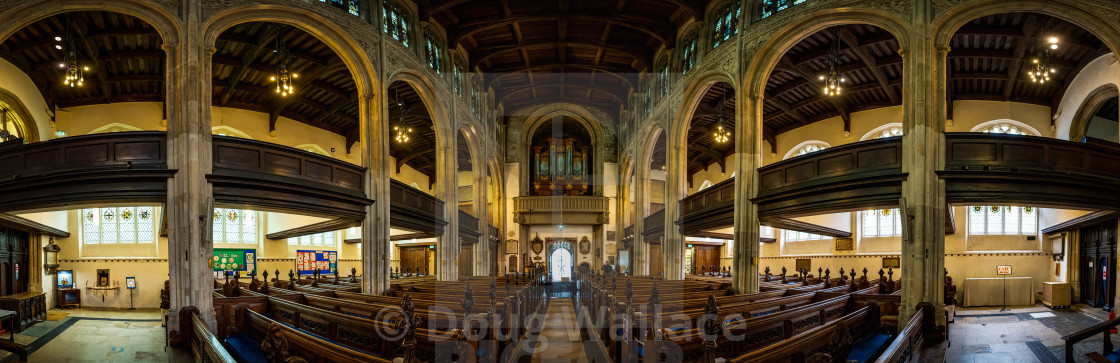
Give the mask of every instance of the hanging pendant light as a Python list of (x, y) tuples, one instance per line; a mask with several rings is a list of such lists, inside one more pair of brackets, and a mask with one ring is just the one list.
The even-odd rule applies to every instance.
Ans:
[(725, 126), (724, 105), (726, 102), (726, 92), (725, 92), (717, 110), (717, 119), (715, 124), (713, 127), (713, 138), (715, 142), (720, 144), (728, 142), (731, 138), (731, 131)]
[(1044, 83), (1050, 80), (1050, 74), (1056, 73), (1056, 69), (1051, 66), (1049, 57), (1052, 50), (1058, 50), (1059, 38), (1052, 36), (1047, 38), (1046, 46), (1041, 49), (1036, 57), (1032, 61), (1031, 69), (1028, 73), (1029, 76), (1034, 83)]
[(834, 29), (834, 38), (832, 44), (827, 60), (829, 71), (824, 75), (819, 76), (819, 80), (823, 81), (822, 93), (828, 96), (837, 96), (841, 94), (842, 88), (841, 83), (845, 83), (846, 79), (839, 74), (838, 67), (840, 53), (839, 50), (839, 40), (838, 29)]
[(276, 74), (270, 77), (270, 81), (276, 82), (276, 92), (284, 97), (295, 93), (295, 89), (293, 83), (295, 78), (299, 75), (289, 70), (290, 54), (286, 46), (281, 41), (281, 35), (278, 27), (276, 30), (275, 48), (273, 52), (277, 54), (278, 61)]
[(66, 40), (56, 36), (55, 41), (66, 41), (65, 48), (61, 45), (56, 44), (56, 49), (62, 49), (65, 53), (63, 62), (59, 65), (64, 71), (65, 76), (63, 83), (71, 87), (80, 87), (84, 85), (84, 72), (88, 70), (88, 66), (84, 66), (79, 63), (72, 29), (72, 22), (69, 14), (67, 15), (66, 34)]
[(410, 135), (412, 132), (412, 128), (407, 125), (405, 121), (406, 119), (405, 114), (407, 111), (404, 102), (400, 95), (398, 87), (396, 94), (396, 98), (397, 102), (396, 105), (398, 109), (398, 119), (396, 124), (392, 127), (394, 132), (394, 140), (398, 143), (407, 143), (410, 139)]

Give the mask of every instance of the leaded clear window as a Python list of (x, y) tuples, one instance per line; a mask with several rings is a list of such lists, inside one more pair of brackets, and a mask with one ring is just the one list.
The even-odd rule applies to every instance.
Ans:
[(793, 5), (802, 4), (807, 0), (762, 0), (760, 14), (760, 18), (766, 18), (778, 12), (786, 9)]
[(82, 209), (82, 235), (84, 244), (117, 244), (150, 243), (155, 242), (155, 214), (156, 208), (151, 206), (127, 206), (123, 207), (89, 208)]
[(437, 39), (436, 39), (430, 34), (425, 34), (425, 51), (429, 67), (436, 71), (437, 74), (441, 73), (442, 65), (442, 50)]
[(783, 230), (783, 241), (788, 242), (810, 241), (813, 240), (822, 240), (830, 238), (825, 236), (806, 232), (790, 230)]
[(293, 246), (304, 246), (327, 247), (336, 247), (336, 237), (337, 231), (330, 231), (328, 232), (316, 233), (314, 234), (288, 238), (288, 245)]
[(819, 151), (824, 149), (825, 147), (815, 144), (810, 144), (805, 146), (798, 150), (796, 156), (799, 156)]
[(695, 64), (696, 60), (697, 38), (694, 36), (687, 41), (686, 41), (681, 53), (682, 55), (682, 66), (681, 64), (682, 73), (686, 72), (692, 68)]
[(1000, 123), (1002, 124), (997, 124), (987, 129), (982, 131), (986, 133), (1000, 133), (1004, 134), (1025, 135), (1031, 135), (1018, 127), (1014, 125), (1007, 123)]
[(735, 0), (717, 14), (715, 21), (713, 32), (713, 49), (722, 44), (736, 34), (741, 10), (740, 2)]
[(228, 243), (251, 244), (258, 243), (259, 239), (258, 222), (259, 217), (256, 211), (236, 209), (218, 208), (214, 208), (213, 217), (213, 229), (212, 234), (214, 243)]
[(862, 212), (862, 237), (894, 237), (901, 236), (902, 232), (901, 217), (899, 209), (884, 209), (866, 210)]
[(884, 138), (902, 136), (903, 132), (901, 127), (894, 127), (884, 130), (878, 135), (874, 138)]
[(382, 9), (383, 31), (391, 37), (404, 45), (409, 48), (409, 24), (407, 18), (407, 13), (402, 10), (390, 1), (385, 1)]
[(1038, 213), (1037, 208), (1021, 206), (970, 206), (968, 215), (969, 235), (1037, 235), (1037, 223)]

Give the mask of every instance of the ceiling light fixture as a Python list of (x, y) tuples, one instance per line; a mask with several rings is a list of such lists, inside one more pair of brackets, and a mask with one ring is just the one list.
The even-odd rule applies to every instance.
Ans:
[[(64, 69), (65, 78), (63, 83), (71, 87), (83, 86), (84, 82), (84, 72), (88, 70), (88, 66), (83, 66), (79, 63), (77, 53), (77, 48), (74, 44), (74, 38), (72, 32), (72, 22), (69, 14), (67, 15), (66, 34), (67, 44), (65, 50), (64, 61), (60, 64), (60, 68)], [(60, 46), (56, 45), (56, 49), (64, 49)], [(58, 37), (55, 38), (60, 40)]]
[(713, 127), (713, 138), (715, 142), (721, 144), (730, 141), (732, 135), (730, 130), (725, 126), (724, 105), (726, 102), (726, 90), (717, 109), (717, 116), (715, 125)]
[(396, 105), (398, 109), (398, 119), (397, 124), (392, 127), (395, 134), (393, 139), (398, 143), (406, 143), (409, 141), (412, 128), (407, 125), (405, 121), (406, 119), (405, 114), (407, 110), (401, 97), (399, 87), (396, 91)]
[(1059, 49), (1059, 38), (1053, 36), (1047, 37), (1046, 46), (1039, 50), (1037, 55), (1032, 61), (1031, 69), (1028, 74), (1033, 83), (1044, 83), (1050, 80), (1050, 74), (1056, 73), (1056, 69), (1050, 65), (1050, 51)]
[(276, 82), (276, 92), (282, 96), (286, 97), (288, 95), (294, 94), (295, 90), (293, 83), (295, 78), (298, 78), (298, 74), (291, 72), (288, 68), (290, 60), (290, 54), (287, 48), (281, 41), (281, 35), (278, 27), (276, 30), (275, 48), (273, 52), (276, 53), (278, 60), (276, 74), (270, 77), (270, 81)]
[(839, 58), (840, 54), (839, 49), (839, 40), (838, 29), (834, 29), (834, 35), (831, 49), (827, 58), (828, 70), (827, 74), (819, 76), (819, 80), (823, 81), (823, 86), (822, 93), (828, 96), (837, 96), (841, 94), (842, 88), (841, 83), (846, 83), (846, 78), (840, 76), (838, 69)]

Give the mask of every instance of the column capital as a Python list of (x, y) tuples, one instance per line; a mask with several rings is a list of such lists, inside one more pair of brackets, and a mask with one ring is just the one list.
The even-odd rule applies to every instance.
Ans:
[(216, 53), (217, 49), (216, 46), (212, 45), (207, 45), (203, 48), (208, 56), (212, 56)]
[(909, 50), (906, 48), (900, 48), (898, 51), (898, 53), (903, 59), (905, 62), (907, 59), (907, 57), (909, 53)]
[(760, 102), (764, 99), (764, 95), (756, 92), (751, 92), (748, 96), (750, 99), (756, 101)]
[(179, 43), (172, 42), (168, 43), (163, 43), (160, 47), (169, 55), (177, 48), (178, 44)]
[(944, 56), (951, 50), (951, 46), (947, 44), (937, 44), (936, 47), (938, 51), (940, 56)]

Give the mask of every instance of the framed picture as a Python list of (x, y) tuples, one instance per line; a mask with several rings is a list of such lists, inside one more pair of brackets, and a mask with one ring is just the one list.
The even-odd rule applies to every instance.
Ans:
[(135, 277), (126, 277), (126, 288), (131, 289), (135, 289), (136, 287), (136, 282)]
[(892, 269), (896, 269), (900, 268), (900, 257), (882, 257), (882, 268), (887, 269), (891, 268)]
[(96, 273), (97, 275), (97, 282), (96, 287), (109, 287), (109, 269), (98, 269)]
[(73, 288), (74, 284), (74, 278), (72, 270), (58, 270), (58, 278), (57, 283), (59, 289), (66, 289)]
[(795, 273), (796, 271), (807, 270), (805, 271), (811, 270), (811, 259), (796, 259), (795, 268)]
[(854, 250), (853, 238), (849, 237), (835, 237), (835, 251), (850, 251)]
[(997, 265), (997, 275), (1011, 275), (1012, 273), (1012, 266), (1010, 265)]

